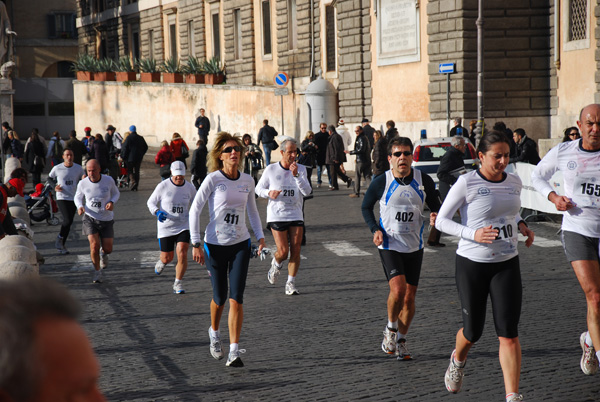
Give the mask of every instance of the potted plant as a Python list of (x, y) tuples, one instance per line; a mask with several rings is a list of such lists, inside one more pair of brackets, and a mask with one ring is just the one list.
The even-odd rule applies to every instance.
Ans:
[(94, 75), (94, 81), (115, 81), (115, 67), (116, 67), (115, 63), (112, 59), (108, 58), (98, 59), (96, 64), (97, 66), (97, 71)]
[(197, 84), (204, 83), (204, 74), (203, 63), (198, 60), (195, 56), (189, 56), (188, 60), (186, 65), (182, 68), (185, 75), (185, 79), (186, 83), (190, 83)]
[(72, 63), (71, 70), (76, 73), (77, 80), (86, 81), (93, 80), (93, 71), (94, 58), (90, 55), (82, 53), (77, 56), (76, 61)]
[(225, 76), (224, 69), (225, 71), (225, 65), (221, 66), (221, 64), (218, 57), (214, 57), (209, 60), (205, 62), (204, 66), (205, 76), (205, 83), (213, 85), (220, 84), (224, 82)]
[(116, 80), (120, 82), (131, 81), (136, 81), (136, 73), (134, 67), (136, 65), (135, 60), (133, 64), (129, 56), (126, 56), (119, 58), (116, 67)]
[(158, 69), (157, 70), (156, 60), (152, 59), (140, 59), (138, 64), (140, 71), (140, 78), (141, 82), (160, 82), (160, 73)]
[(178, 59), (171, 58), (167, 58), (161, 65), (161, 69), (163, 72), (163, 83), (183, 83), (183, 76), (181, 73), (180, 64)]

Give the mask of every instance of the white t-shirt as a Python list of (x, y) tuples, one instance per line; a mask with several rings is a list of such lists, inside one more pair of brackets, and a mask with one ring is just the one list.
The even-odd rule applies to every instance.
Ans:
[(111, 202), (116, 203), (120, 197), (120, 193), (113, 179), (109, 176), (101, 175), (101, 179), (95, 183), (90, 180), (89, 176), (79, 182), (77, 186), (77, 191), (74, 198), (75, 204), (78, 209), (83, 206), (85, 207), (85, 213), (96, 220), (105, 221), (110, 221), (114, 219), (114, 215), (113, 211), (106, 210), (106, 203)]
[(254, 180), (250, 175), (243, 173), (235, 180), (229, 179), (220, 171), (209, 173), (202, 183), (193, 201), (190, 211), (190, 231), (192, 243), (197, 243), (201, 241), (200, 214), (207, 201), (210, 219), (205, 231), (204, 242), (215, 245), (234, 245), (250, 238), (245, 220), (247, 213), (250, 224), (257, 239), (264, 238), (261, 221), (255, 202)]
[(62, 187), (62, 191), (57, 191), (56, 196), (57, 200), (64, 200), (73, 201), (77, 188), (77, 186), (82, 177), (85, 173), (81, 165), (75, 163), (70, 167), (66, 167), (63, 162), (53, 167), (49, 174), (49, 177), (55, 180), (57, 184)]
[(190, 206), (196, 194), (195, 187), (190, 183), (186, 181), (180, 186), (175, 185), (170, 178), (159, 183), (150, 197), (147, 202), (148, 209), (154, 216), (159, 209), (167, 213), (167, 219), (163, 222), (157, 221), (157, 238), (161, 238), (173, 236), (189, 229), (189, 214)]
[(562, 229), (568, 231), (579, 233), (583, 235), (596, 238), (600, 237), (600, 151), (587, 151), (581, 148), (581, 140), (561, 143), (550, 150), (535, 168), (532, 177), (532, 183), (536, 190), (546, 198), (554, 189), (550, 186), (549, 181), (554, 173), (559, 170), (563, 173), (565, 196), (572, 200), (577, 206), (566, 211), (563, 216)]
[(397, 182), (391, 169), (385, 172), (386, 181), (384, 193), (380, 200), (380, 225), (383, 230), (383, 242), (378, 248), (386, 250), (392, 250), (403, 253), (415, 252), (423, 248), (423, 230), (424, 226), (422, 214), (424, 208), (425, 196), (421, 173), (419, 169), (413, 169), (413, 180), (409, 185), (403, 186)]
[[(280, 163), (274, 163), (266, 167), (256, 187), (256, 194), (261, 197), (268, 199), (267, 214), (267, 222), (279, 222), (304, 221), (302, 210), (303, 196), (310, 194), (311, 188), (307, 178), (306, 168), (302, 165), (298, 165), (298, 177), (294, 177), (291, 171), (282, 167)], [(281, 190), (281, 192), (275, 200), (269, 198), (269, 190)]]
[[(517, 255), (518, 231), (518, 223), (522, 220), (519, 214), (522, 183), (518, 175), (508, 173), (501, 182), (492, 182), (485, 179), (476, 170), (460, 176), (457, 181), (451, 188), (439, 211), (435, 226), (439, 230), (461, 238), (458, 245), (457, 254), (476, 262), (500, 262), (508, 260)], [(499, 234), (492, 244), (484, 244), (475, 242), (475, 232), (481, 228), (490, 225), (499, 230)], [(458, 208), (460, 211), (461, 223), (454, 222), (452, 218)]]

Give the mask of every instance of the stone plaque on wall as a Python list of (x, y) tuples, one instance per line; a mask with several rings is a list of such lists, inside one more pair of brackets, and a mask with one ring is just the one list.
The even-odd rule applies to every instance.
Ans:
[(419, 61), (420, 56), (419, 13), (418, 0), (377, 0), (377, 65), (388, 65)]

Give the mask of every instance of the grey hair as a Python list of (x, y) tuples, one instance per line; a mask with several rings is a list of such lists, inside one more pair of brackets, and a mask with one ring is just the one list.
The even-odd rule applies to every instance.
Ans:
[(454, 147), (458, 146), (464, 143), (465, 143), (465, 141), (464, 137), (460, 136), (453, 136), (451, 139), (451, 145)]
[(66, 318), (72, 320), (76, 320), (80, 312), (80, 306), (64, 287), (54, 282), (43, 279), (0, 280), (0, 392), (6, 393), (15, 402), (30, 400), (37, 390), (43, 374), (37, 361), (35, 326), (40, 319), (48, 317)]
[(294, 144), (297, 148), (298, 147), (297, 142), (294, 138), (288, 137), (281, 142), (280, 147), (281, 145), (281, 150), (284, 151), (287, 149), (287, 144), (290, 143)]
[(455, 117), (454, 116), (453, 121), (460, 125), (462, 122), (462, 118), (460, 117)]

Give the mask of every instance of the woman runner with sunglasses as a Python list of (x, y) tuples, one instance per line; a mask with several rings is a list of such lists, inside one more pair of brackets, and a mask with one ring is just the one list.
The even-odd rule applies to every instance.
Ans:
[[(211, 318), (211, 325), (208, 330), (210, 339), (210, 354), (219, 361), (223, 356), (219, 328), (221, 318), (227, 298), (229, 281), (229, 326), (230, 350), (226, 365), (233, 367), (242, 367), (243, 363), (239, 355), (245, 351), (238, 348), (243, 318), (243, 297), (251, 252), (250, 236), (245, 221), (247, 212), (250, 224), (259, 243), (259, 254), (265, 245), (261, 222), (255, 202), (255, 185), (252, 177), (239, 171), (244, 148), (240, 137), (222, 131), (217, 137), (208, 159), (210, 173), (203, 181), (194, 199), (190, 212), (190, 230), (194, 261), (207, 266), (213, 290), (213, 297), (210, 304)], [(200, 213), (208, 201), (210, 219), (205, 229), (204, 248), (200, 249)]]
[[(405, 137), (396, 137), (388, 143), (387, 153), (391, 169), (373, 179), (366, 193), (362, 206), (362, 214), (373, 235), (373, 242), (378, 247), (381, 260), (390, 289), (387, 304), (388, 321), (383, 333), (384, 337), (381, 347), (386, 354), (397, 354), (399, 360), (411, 360), (412, 356), (406, 347), (406, 336), (415, 312), (415, 299), (423, 257), (423, 233), (424, 223), (423, 216), (424, 202), (433, 213), (439, 211), (440, 205), (433, 179), (428, 175), (411, 167), (413, 159), (413, 145), (410, 139)], [(376, 221), (373, 210), (377, 200), (380, 205), (380, 221)]]
[[(535, 236), (518, 214), (521, 204), (520, 196), (522, 184), (518, 175), (504, 173), (510, 158), (510, 145), (504, 133), (493, 131), (483, 136), (478, 147), (478, 155), (481, 162), (481, 169), (460, 176), (449, 192), (439, 212), (435, 225), (438, 230), (460, 237), (456, 258), (455, 277), (462, 309), (463, 326), (456, 335), (456, 341), (445, 376), (445, 384), (448, 392), (457, 393), (461, 388), (468, 351), (480, 338), (484, 328), (487, 300), (490, 296), (496, 332), (499, 339), (499, 357), (504, 379), (507, 402), (523, 400), (519, 392), (519, 384), (521, 364), (521, 350), (518, 334), (518, 325), (521, 311), (522, 287), (517, 245), (519, 232), (528, 238), (524, 244), (529, 248)], [(461, 224), (452, 220), (456, 210), (460, 210)]]

